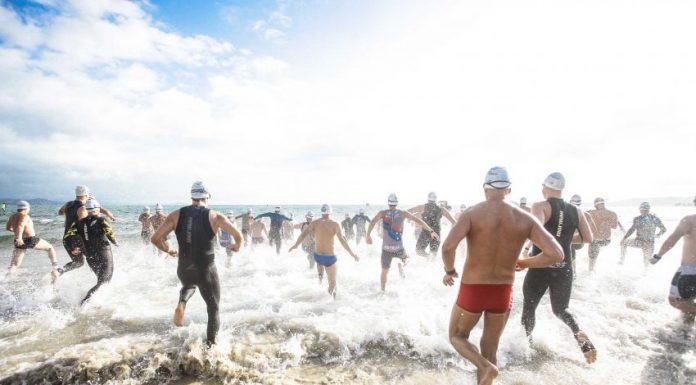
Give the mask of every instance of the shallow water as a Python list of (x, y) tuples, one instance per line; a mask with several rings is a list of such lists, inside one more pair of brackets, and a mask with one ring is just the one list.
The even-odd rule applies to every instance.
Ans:
[[(188, 303), (185, 327), (175, 328), (170, 321), (179, 291), (175, 260), (156, 255), (150, 247), (139, 243), (138, 207), (114, 207), (118, 220), (113, 226), (123, 246), (114, 249), (115, 278), (81, 309), (78, 302), (97, 280), (87, 266), (62, 276), (54, 291), (48, 283), (49, 264), (44, 252), (28, 252), (17, 279), (0, 278), (0, 384), (40, 383), (177, 384), (213, 383), (284, 384), (475, 384), (474, 367), (460, 358), (448, 344), (447, 331), (450, 311), (457, 289), (442, 286), (442, 262), (412, 255), (403, 280), (393, 268), (385, 295), (379, 295), (379, 246), (357, 245), (360, 262), (354, 262), (343, 250), (339, 251), (338, 300), (332, 300), (311, 270), (302, 251), (277, 255), (270, 247), (244, 248), (228, 265), (223, 251), (216, 258), (223, 288), (220, 309), (222, 327), (215, 348), (205, 349), (206, 310), (198, 293)], [(520, 323), (523, 272), (516, 278), (513, 310), (499, 349), (499, 384), (696, 384), (696, 341), (693, 328), (682, 328), (678, 314), (666, 301), (671, 276), (679, 263), (680, 245), (644, 274), (639, 249), (630, 250), (625, 266), (618, 267), (618, 232), (611, 245), (602, 250), (595, 275), (588, 275), (586, 247), (578, 253), (578, 275), (570, 307), (599, 350), (599, 362), (587, 366), (567, 327), (553, 316), (546, 296), (538, 309), (533, 348), (529, 346)], [(38, 234), (54, 243), (61, 264), (69, 260), (59, 241), (62, 231), (62, 218), (55, 216), (56, 207), (38, 207), (32, 210)], [(693, 212), (693, 208), (666, 207), (655, 209), (671, 232), (679, 218)], [(0, 238), (0, 265), (8, 266), (11, 250), (7, 234)], [(618, 208), (623, 224), (629, 226), (634, 208)], [(414, 250), (413, 231), (406, 230), (407, 250)], [(342, 218), (342, 210), (355, 211), (355, 207), (335, 207), (336, 218)], [(296, 217), (315, 207), (293, 207)], [(472, 341), (479, 341), (480, 327), (473, 332)]]

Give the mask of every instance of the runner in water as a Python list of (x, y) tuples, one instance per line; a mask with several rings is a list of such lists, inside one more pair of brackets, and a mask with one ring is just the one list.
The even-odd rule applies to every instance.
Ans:
[(589, 271), (593, 273), (596, 263), (601, 247), (607, 246), (611, 241), (611, 230), (618, 227), (625, 232), (624, 228), (618, 220), (618, 217), (616, 213), (605, 208), (605, 202), (603, 198), (597, 197), (594, 201), (594, 209), (589, 210), (588, 213), (593, 220), (597, 230), (594, 233), (594, 240), (589, 246), (588, 252), (589, 262)]
[(144, 245), (150, 245), (150, 238), (154, 230), (150, 220), (151, 216), (149, 207), (145, 205), (141, 214), (139, 215), (138, 220), (142, 224), (141, 233), (141, 239)]
[[(207, 306), (208, 321), (207, 328), (207, 342), (208, 346), (216, 343), (216, 338), (220, 325), (219, 314), (220, 288), (218, 275), (214, 259), (215, 236), (220, 228), (231, 234), (234, 240), (233, 251), (238, 251), (242, 243), (241, 235), (227, 217), (213, 210), (207, 208), (210, 195), (204, 183), (197, 180), (191, 187), (191, 198), (192, 204), (174, 211), (168, 215), (163, 225), (152, 235), (151, 242), (158, 248), (174, 257), (178, 256), (177, 276), (182, 284), (179, 299), (174, 315), (174, 324), (182, 327), (187, 302), (195, 292), (197, 286)], [(178, 251), (171, 249), (162, 241), (171, 231), (175, 232), (178, 244)]]
[(260, 220), (255, 220), (254, 221), (252, 217), (252, 223), (249, 229), (249, 233), (251, 234), (252, 246), (255, 245), (263, 244), (265, 240), (264, 235), (268, 238), (268, 232), (264, 223)]
[(291, 252), (300, 245), (309, 234), (314, 234), (315, 244), (314, 258), (318, 266), (320, 277), (323, 275), (323, 270), (327, 270), (328, 292), (335, 300), (336, 296), (337, 259), (334, 249), (334, 238), (337, 238), (345, 250), (358, 262), (360, 258), (352, 251), (346, 239), (343, 235), (339, 224), (330, 218), (332, 210), (330, 205), (324, 204), (321, 208), (321, 218), (310, 223), (300, 235), (295, 243), (289, 250)]
[[(90, 195), (89, 189), (85, 185), (80, 185), (75, 188), (75, 200), (67, 202), (58, 210), (58, 215), (65, 215), (65, 224), (63, 239), (63, 244), (66, 251), (72, 260), (62, 267), (56, 270), (61, 274), (79, 268), (84, 264), (84, 256), (81, 252), (76, 255), (72, 253), (75, 242), (79, 242), (79, 235), (74, 239), (66, 238), (65, 235), (72, 225), (80, 219), (87, 217), (87, 211), (84, 206)], [(112, 213), (105, 208), (101, 207), (100, 212), (108, 217), (112, 221), (116, 220)], [(83, 250), (83, 247), (78, 247), (79, 250)]]
[(291, 212), (289, 215), (290, 220), (288, 221), (283, 221), (283, 227), (282, 225), (283, 230), (282, 235), (283, 233), (283, 240), (290, 241), (294, 240), (294, 229), (293, 220), (294, 216)]
[(36, 236), (34, 228), (33, 221), (29, 215), (31, 208), (29, 203), (24, 200), (17, 202), (17, 212), (10, 216), (6, 224), (6, 230), (12, 232), (14, 236), (14, 248), (12, 258), (8, 272), (8, 278), (14, 278), (18, 269), (21, 265), (27, 249), (32, 249), (46, 251), (52, 265), (51, 274), (51, 283), (54, 284), (58, 277), (56, 254), (52, 245), (46, 241)]
[(0, 210), (2, 215), (5, 215), (6, 213), (6, 202), (2, 202), (2, 204), (0, 204)]
[(520, 208), (528, 213), (531, 213), (531, 209), (527, 206), (527, 198), (525, 197), (521, 197), (519, 202), (519, 206)]
[[(155, 207), (155, 214), (151, 216), (149, 220), (154, 233), (164, 222), (166, 220), (166, 216), (163, 211), (163, 207), (161, 204), (157, 203)], [(162, 241), (168, 244), (169, 240), (169, 235)], [(158, 256), (163, 252), (156, 248)]]
[(270, 219), (270, 228), (268, 237), (269, 239), (269, 244), (272, 246), (275, 242), (276, 250), (277, 254), (280, 254), (282, 234), (283, 221), (291, 221), (291, 219), (281, 214), (281, 208), (278, 206), (276, 206), (274, 212), (268, 212), (257, 216), (253, 219), (255, 220), (267, 217)]
[[(623, 265), (625, 258), (627, 247), (641, 248), (643, 253), (644, 267), (647, 267), (650, 259), (654, 252), (654, 245), (656, 237), (659, 237), (667, 231), (661, 220), (656, 216), (650, 213), (650, 204), (647, 202), (642, 202), (639, 207), (640, 215), (633, 219), (633, 223), (624, 236), (621, 242), (621, 257), (619, 263)], [(628, 238), (636, 231), (636, 236), (633, 240)], [(655, 234), (656, 228), (659, 228), (660, 232)]]
[[(505, 168), (494, 167), (487, 172), (483, 186), (486, 200), (468, 209), (459, 218), (441, 247), (445, 273), (442, 282), (448, 286), (453, 286), (458, 275), (455, 266), (455, 251), (462, 240), (467, 239), (468, 255), (465, 261), (458, 297), (451, 311), (449, 330), (450, 342), (457, 352), (477, 367), (477, 384), (492, 384), (493, 379), (498, 375), (497, 360), (498, 343), (507, 322), (511, 307), (516, 263), (521, 268), (546, 266), (562, 260), (562, 250), (552, 236), (533, 218), (522, 210), (506, 202), (505, 198), (510, 192), (510, 180)], [(529, 238), (544, 251), (533, 257), (517, 260), (524, 243)], [(469, 341), (470, 333), (483, 316), (484, 322), (479, 351), (475, 345)]]
[[(104, 284), (111, 280), (113, 273), (113, 259), (109, 241), (118, 247), (118, 245), (108, 220), (100, 215), (100, 204), (95, 200), (91, 199), (86, 202), (85, 207), (89, 216), (76, 221), (66, 233), (64, 240), (71, 242), (71, 253), (74, 255), (85, 254), (88, 265), (97, 276), (97, 284), (91, 288), (81, 302), (81, 306)], [(81, 242), (74, 242), (78, 236)]]
[[(574, 317), (568, 310), (569, 303), (571, 298), (573, 277), (571, 244), (576, 230), (579, 230), (579, 235), (584, 243), (589, 243), (593, 240), (590, 226), (581, 210), (562, 200), (562, 191), (565, 186), (565, 179), (561, 173), (554, 172), (545, 179), (542, 191), (545, 201), (537, 202), (532, 205), (532, 214), (540, 220), (546, 230), (552, 234), (563, 250), (564, 260), (550, 267), (540, 268), (530, 268), (525, 277), (523, 287), (524, 304), (522, 314), (522, 320), (527, 336), (531, 339), (531, 335), (535, 325), (535, 311), (541, 299), (548, 289), (550, 293), (550, 300), (553, 313), (570, 328), (587, 362), (592, 364), (596, 359), (596, 350), (585, 332), (581, 331)], [(535, 244), (530, 255), (537, 255), (541, 252), (540, 245)]]
[(404, 249), (402, 237), (404, 221), (408, 219), (415, 222), (424, 229), (434, 239), (439, 239), (438, 234), (423, 221), (407, 211), (403, 211), (396, 208), (398, 204), (398, 199), (395, 194), (391, 194), (388, 198), (388, 205), (389, 209), (380, 211), (371, 221), (367, 231), (366, 238), (367, 244), (372, 244), (372, 240), (370, 235), (372, 230), (378, 221), (382, 221), (383, 234), (383, 238), (381, 260), (382, 267), (380, 280), (381, 286), (381, 291), (384, 292), (392, 260), (394, 258), (400, 259), (398, 266), (401, 277), (405, 277), (403, 269), (407, 261), (408, 257)]
[[(314, 255), (316, 247), (315, 243), (314, 234), (311, 232), (307, 234), (307, 235), (302, 242), (302, 249), (307, 253), (307, 257), (309, 264), (310, 269), (314, 268), (315, 264)], [(305, 222), (294, 225), (294, 229), (295, 228), (299, 229), (302, 233), (312, 223), (313, 219), (313, 214), (310, 210), (305, 217)], [(317, 267), (320, 284), (323, 278), (323, 268)]]
[[(577, 251), (584, 247), (584, 243), (579, 235), (579, 232), (576, 230), (571, 248), (572, 255), (573, 271), (573, 277), (575, 278), (577, 274), (576, 257)], [(588, 223), (593, 234), (593, 238), (597, 230), (596, 226), (591, 216), (587, 212), (583, 212), (583, 214)], [(582, 204), (582, 199), (580, 195), (575, 194), (571, 197), (570, 204), (576, 207), (581, 210), (580, 208)]]
[(421, 231), (417, 239), (416, 248), (416, 253), (423, 256), (427, 255), (426, 248), (429, 244), (431, 254), (436, 255), (439, 248), (440, 241), (439, 239), (441, 228), (441, 219), (443, 216), (449, 220), (452, 225), (455, 221), (445, 206), (441, 206), (436, 203), (437, 197), (433, 191), (428, 194), (428, 203), (409, 209), (408, 212), (412, 214), (421, 214), (423, 220), (438, 236), (438, 238), (434, 238), (426, 232)]
[(353, 224), (355, 225), (356, 233), (356, 244), (360, 244), (361, 240), (365, 237), (366, 231), (366, 225), (372, 220), (364, 214), (364, 209), (359, 209), (359, 213), (352, 218)]
[[(683, 217), (674, 231), (663, 243), (657, 254), (652, 257), (650, 261), (653, 264), (657, 263), (668, 251), (672, 249), (679, 240), (683, 237), (682, 255), (681, 265), (677, 270), (672, 280), (669, 297), (669, 302), (672, 306), (681, 311), (684, 323), (688, 326), (692, 326), (696, 317), (696, 215), (690, 215)], [(696, 206), (696, 196), (693, 201)]]
[(251, 225), (254, 221), (253, 210), (249, 207), (246, 212), (235, 217), (235, 219), (241, 219), (241, 227), (245, 245), (247, 244)]
[(345, 235), (345, 239), (351, 240), (355, 237), (355, 233), (353, 228), (354, 224), (349, 214), (347, 213), (346, 212), (344, 219), (341, 223), (341, 226)]
[[(221, 228), (220, 228), (218, 232), (218, 240), (221, 247), (225, 249), (227, 257), (226, 262), (226, 266), (229, 267), (231, 266), (232, 258), (234, 254), (233, 246), (234, 242), (231, 233), (228, 232)], [(229, 209), (227, 216), (231, 223), (234, 223), (235, 217), (233, 211)]]

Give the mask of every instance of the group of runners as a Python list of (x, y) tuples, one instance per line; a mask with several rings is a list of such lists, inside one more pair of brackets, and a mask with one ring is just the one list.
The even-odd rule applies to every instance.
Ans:
[[(524, 197), (518, 205), (510, 203), (511, 181), (506, 169), (494, 166), (486, 174), (483, 185), (485, 200), (470, 207), (462, 206), (455, 219), (432, 192), (426, 204), (402, 211), (395, 193), (388, 196), (387, 209), (379, 211), (371, 220), (362, 210), (355, 217), (348, 216), (340, 223), (332, 219), (332, 206), (323, 204), (318, 218), (308, 211), (304, 221), (296, 224), (277, 207), (274, 211), (255, 215), (251, 209), (241, 215), (223, 214), (208, 208), (210, 194), (204, 182), (195, 182), (191, 189), (191, 204), (165, 215), (159, 203), (151, 217), (146, 206), (138, 219), (143, 225), (142, 240), (153, 244), (157, 249), (178, 259), (177, 274), (182, 285), (174, 315), (174, 324), (182, 326), (187, 302), (198, 288), (207, 306), (208, 318), (207, 342), (214, 345), (219, 327), (220, 284), (214, 259), (217, 242), (227, 250), (229, 260), (250, 237), (253, 245), (262, 243), (264, 234), (279, 254), (283, 238), (295, 228), (302, 231), (288, 251), (302, 247), (311, 268), (316, 267), (320, 282), (327, 276), (329, 294), (335, 298), (337, 293), (337, 263), (335, 240), (358, 262), (358, 257), (348, 242), (348, 234), (353, 235), (358, 245), (363, 237), (367, 244), (373, 244), (371, 233), (379, 224), (382, 238), (380, 287), (385, 291), (392, 260), (396, 258), (401, 275), (408, 258), (403, 242), (404, 223), (411, 220), (420, 230), (415, 250), (421, 255), (437, 254), (440, 243), (440, 222), (443, 216), (453, 225), (441, 248), (444, 270), (443, 285), (452, 286), (459, 274), (455, 268), (455, 253), (466, 239), (466, 255), (457, 299), (452, 309), (449, 330), (450, 342), (456, 351), (476, 366), (478, 384), (491, 384), (498, 372), (496, 355), (499, 341), (510, 314), (515, 273), (527, 269), (522, 290), (523, 306), (521, 321), (530, 340), (535, 326), (535, 312), (542, 298), (548, 290), (553, 313), (569, 327), (588, 363), (597, 360), (596, 348), (569, 309), (574, 277), (574, 258), (578, 245), (589, 244), (589, 270), (593, 271), (601, 248), (610, 244), (612, 228), (622, 227), (615, 213), (607, 209), (602, 198), (594, 199), (594, 209), (584, 213), (580, 208), (581, 198), (575, 195), (568, 203), (562, 199), (566, 180), (560, 172), (551, 173), (542, 183), (543, 200), (528, 207)], [(110, 244), (119, 246), (108, 220), (116, 220), (110, 211), (102, 207), (85, 186), (77, 186), (74, 199), (61, 207), (58, 214), (65, 215), (64, 246), (72, 261), (59, 268), (53, 246), (35, 236), (28, 202), (20, 201), (5, 228), (14, 233), (15, 247), (9, 273), (15, 275), (27, 248), (46, 250), (53, 267), (51, 274), (53, 282), (62, 275), (83, 265), (85, 260), (97, 276), (97, 283), (84, 297), (83, 302), (112, 277), (113, 265)], [(655, 254), (655, 238), (668, 231), (645, 202), (620, 243), (622, 264), (628, 246), (642, 249), (645, 266), (656, 263), (683, 237), (682, 264), (672, 279), (669, 303), (681, 311), (685, 323), (693, 326), (696, 310), (696, 215), (686, 216)], [(469, 341), (470, 333), (483, 316), (483, 334), (478, 347)], [(174, 231), (178, 247), (174, 249), (167, 239)], [(266, 230), (262, 218), (270, 218), (270, 229)], [(233, 224), (241, 218), (241, 233)]]

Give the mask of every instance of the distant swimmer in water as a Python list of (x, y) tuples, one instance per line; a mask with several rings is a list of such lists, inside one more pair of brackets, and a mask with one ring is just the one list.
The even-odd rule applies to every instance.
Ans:
[(364, 209), (360, 208), (358, 214), (353, 217), (352, 220), (355, 226), (356, 232), (356, 244), (360, 244), (361, 240), (365, 237), (366, 233), (366, 226), (371, 220), (365, 213)]
[[(104, 284), (111, 280), (113, 273), (113, 259), (110, 244), (118, 245), (108, 220), (104, 217), (100, 215), (100, 205), (98, 201), (91, 199), (86, 202), (85, 207), (88, 213), (88, 216), (79, 220), (72, 225), (65, 235), (65, 239), (72, 241), (72, 255), (85, 254), (88, 265), (97, 276), (97, 284), (91, 288), (81, 302), (83, 304)], [(74, 242), (78, 236), (81, 242)]]
[[(221, 228), (220, 228), (218, 232), (218, 240), (221, 247), (224, 248), (227, 256), (226, 262), (226, 266), (230, 268), (231, 264), (232, 258), (234, 254), (234, 241), (232, 235), (228, 232)], [(227, 214), (227, 218), (233, 223), (235, 218), (233, 211), (229, 210)]]
[[(216, 338), (220, 325), (219, 314), (220, 288), (218, 275), (214, 259), (215, 237), (220, 228), (226, 231), (235, 239), (232, 247), (233, 251), (238, 251), (242, 243), (241, 235), (228, 218), (214, 210), (207, 208), (210, 194), (207, 188), (203, 182), (197, 181), (191, 186), (191, 198), (192, 204), (174, 211), (168, 215), (163, 225), (158, 228), (151, 238), (151, 242), (158, 248), (174, 257), (178, 257), (177, 275), (182, 285), (178, 302), (174, 315), (174, 324), (182, 327), (187, 302), (195, 292), (197, 286), (207, 306), (208, 321), (207, 328), (207, 342), (209, 346), (216, 343)], [(163, 241), (166, 236), (174, 230), (178, 244), (178, 251), (169, 248)]]
[(446, 207), (446, 200), (444, 205), (437, 205), (437, 196), (433, 191), (428, 194), (428, 201), (426, 204), (417, 206), (407, 211), (412, 214), (421, 214), (423, 220), (438, 236), (438, 238), (434, 238), (426, 232), (420, 232), (416, 245), (416, 252), (420, 255), (428, 255), (425, 250), (428, 245), (431, 254), (436, 255), (440, 246), (441, 219), (443, 216), (453, 224), (456, 222)]
[(334, 248), (334, 239), (337, 238), (345, 250), (358, 262), (360, 258), (352, 251), (346, 239), (342, 233), (340, 225), (335, 221), (330, 218), (332, 210), (330, 205), (324, 204), (321, 208), (321, 218), (310, 223), (300, 235), (295, 243), (289, 250), (291, 252), (299, 246), (308, 235), (314, 234), (315, 245), (314, 258), (322, 276), (322, 270), (326, 270), (328, 285), (328, 293), (336, 299), (337, 281), (337, 260)]
[(531, 213), (531, 209), (527, 206), (527, 198), (525, 197), (521, 197), (519, 203), (519, 207), (523, 210), (529, 213)]
[(291, 221), (291, 218), (285, 216), (281, 214), (281, 209), (279, 206), (275, 206), (274, 212), (269, 212), (256, 216), (254, 220), (260, 219), (266, 217), (270, 218), (269, 242), (272, 247), (275, 244), (277, 254), (280, 254), (282, 236), (283, 226), (283, 221)]
[(345, 235), (346, 239), (351, 240), (353, 240), (355, 236), (354, 228), (354, 224), (350, 216), (350, 214), (346, 213), (344, 219), (341, 223), (341, 226)]
[[(450, 342), (457, 352), (477, 367), (477, 385), (490, 385), (498, 374), (497, 361), (498, 343), (507, 322), (511, 308), (516, 265), (520, 268), (547, 266), (562, 261), (563, 256), (560, 246), (548, 232), (530, 215), (504, 200), (510, 192), (510, 180), (506, 170), (500, 167), (494, 167), (487, 172), (483, 186), (486, 200), (467, 209), (459, 218), (449, 233), (442, 246), (442, 256), (445, 272), (442, 282), (448, 286), (453, 286), (458, 275), (455, 266), (455, 251), (462, 240), (467, 239), (468, 255), (465, 261), (458, 297), (452, 308), (449, 329)], [(528, 238), (541, 247), (542, 252), (533, 257), (518, 259), (521, 249)], [(482, 336), (480, 342), (480, 351), (469, 340), (472, 329), (477, 325), (483, 314), (484, 319)]]
[(245, 245), (247, 244), (251, 225), (254, 221), (253, 209), (248, 208), (245, 213), (236, 216), (235, 219), (241, 219), (241, 227)]
[[(647, 202), (642, 202), (639, 207), (640, 215), (633, 219), (633, 223), (624, 236), (621, 242), (621, 256), (619, 264), (623, 264), (626, 256), (627, 247), (641, 248), (643, 255), (644, 266), (647, 267), (650, 259), (654, 252), (655, 237), (659, 237), (667, 231), (661, 220), (653, 214), (650, 214), (650, 204)], [(636, 231), (636, 237), (632, 239), (628, 238)], [(655, 232), (658, 227), (660, 231), (656, 234)]]
[(605, 200), (598, 196), (594, 201), (594, 209), (589, 210), (588, 213), (592, 218), (596, 227), (596, 232), (594, 232), (594, 240), (589, 246), (588, 252), (589, 262), (589, 271), (593, 272), (595, 268), (596, 262), (601, 248), (610, 244), (611, 240), (611, 230), (618, 227), (625, 232), (624, 228), (618, 220), (618, 217), (616, 213), (605, 208)]
[[(535, 325), (535, 311), (547, 290), (550, 294), (550, 300), (553, 313), (570, 328), (587, 362), (592, 363), (596, 361), (597, 352), (586, 333), (580, 329), (575, 318), (568, 310), (572, 292), (573, 270), (571, 245), (577, 229), (582, 242), (589, 243), (593, 240), (592, 231), (583, 212), (578, 208), (562, 200), (562, 192), (565, 186), (565, 178), (560, 172), (553, 172), (543, 182), (542, 194), (547, 200), (534, 203), (532, 207), (532, 215), (538, 218), (548, 232), (552, 234), (563, 250), (564, 260), (549, 267), (537, 268), (530, 268), (525, 277), (523, 285), (524, 304), (522, 314), (522, 320), (527, 336), (531, 339), (531, 335)], [(540, 245), (535, 244), (530, 255), (537, 255), (542, 252)]]
[(139, 215), (138, 220), (141, 224), (141, 239), (144, 245), (150, 245), (150, 238), (154, 230), (151, 223), (150, 218), (151, 218), (150, 209), (148, 206), (144, 206), (141, 214)]
[(249, 228), (249, 232), (251, 236), (252, 244), (253, 246), (263, 244), (265, 240), (264, 235), (268, 238), (268, 232), (266, 227), (264, 223), (260, 220), (255, 220), (254, 221), (252, 217), (252, 223)]
[(6, 224), (6, 230), (14, 233), (14, 247), (13, 254), (8, 273), (8, 278), (13, 278), (21, 264), (27, 249), (31, 249), (47, 251), (49, 259), (52, 265), (51, 274), (53, 285), (59, 276), (57, 269), (56, 253), (52, 245), (46, 241), (36, 236), (32, 219), (29, 215), (31, 208), (29, 203), (25, 201), (19, 201), (17, 204), (17, 209), (16, 213), (10, 216)]
[(366, 240), (367, 244), (372, 244), (372, 240), (370, 235), (377, 222), (382, 221), (383, 240), (382, 244), (381, 263), (382, 268), (380, 277), (381, 291), (385, 292), (388, 275), (393, 257), (401, 260), (398, 266), (400, 274), (404, 278), (404, 267), (407, 261), (408, 257), (405, 251), (402, 238), (404, 221), (408, 219), (415, 222), (420, 226), (434, 239), (440, 239), (435, 231), (422, 220), (409, 212), (397, 209), (398, 199), (395, 194), (390, 194), (388, 198), (388, 209), (380, 211), (372, 220), (369, 225), (366, 236)]
[[(313, 232), (309, 232), (306, 236), (302, 242), (302, 249), (307, 253), (307, 257), (309, 264), (310, 269), (314, 268), (315, 265), (314, 254), (316, 250), (316, 244)], [(294, 228), (298, 229), (302, 232), (309, 227), (313, 220), (313, 213), (310, 211), (305, 214), (305, 222), (294, 225)], [(320, 284), (323, 278), (323, 270), (318, 264), (318, 273)]]
[[(155, 214), (151, 216), (149, 220), (153, 230), (153, 232), (157, 230), (164, 222), (166, 219), (166, 215), (163, 210), (163, 206), (161, 204), (157, 203), (155, 207)], [(162, 241), (168, 244), (169, 240), (169, 235)], [(163, 251), (156, 249), (159, 256)]]
[[(681, 265), (677, 270), (671, 282), (669, 298), (669, 303), (674, 307), (682, 312), (684, 323), (690, 326), (694, 325), (694, 321), (696, 317), (696, 215), (689, 215), (682, 218), (675, 230), (663, 243), (658, 252), (649, 260), (653, 264), (657, 263), (665, 254), (675, 246), (679, 239), (683, 238), (682, 256)], [(696, 206), (696, 196), (693, 201)]]
[[(58, 215), (65, 215), (63, 243), (65, 249), (72, 261), (62, 267), (57, 269), (60, 274), (79, 268), (84, 264), (84, 256), (81, 252), (76, 255), (72, 253), (72, 246), (79, 241), (79, 235), (74, 239), (66, 238), (65, 235), (74, 223), (88, 216), (87, 211), (84, 206), (90, 195), (88, 186), (80, 185), (75, 188), (75, 200), (66, 203), (58, 210)], [(117, 220), (108, 209), (101, 207), (100, 212), (108, 217), (112, 221)], [(78, 248), (81, 250), (84, 248)]]

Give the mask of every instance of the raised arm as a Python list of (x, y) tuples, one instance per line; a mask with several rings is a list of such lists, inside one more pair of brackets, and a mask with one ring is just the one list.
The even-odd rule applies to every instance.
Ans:
[(100, 207), (100, 213), (105, 215), (112, 221), (116, 221), (116, 219), (112, 213), (107, 209), (103, 207)]
[(450, 212), (446, 208), (442, 207), (441, 209), (442, 213), (442, 215), (446, 217), (450, 222), (452, 224), (456, 223), (455, 222), (455, 220), (452, 216)]
[(339, 241), (343, 247), (355, 260), (355, 261), (359, 261), (359, 257), (353, 252), (341, 230), (340, 225), (339, 227), (337, 222), (336, 225), (336, 236), (338, 237)]
[(67, 204), (66, 202), (64, 205), (60, 207), (58, 211), (58, 215), (65, 215)]
[(456, 249), (459, 244), (468, 234), (471, 228), (471, 222), (468, 214), (466, 212), (461, 215), (450, 231), (442, 246), (442, 258), (446, 275), (443, 278), (443, 283), (448, 286), (452, 286), (454, 284), (454, 280), (458, 275), (455, 268), (455, 261)]
[(292, 251), (300, 245), (305, 238), (309, 233), (310, 232), (314, 231), (315, 223), (317, 223), (313, 221), (303, 230), (297, 239), (295, 243), (289, 250), (290, 252)]
[(683, 218), (673, 232), (665, 240), (657, 253), (653, 257), (650, 262), (654, 264), (658, 262), (667, 252), (673, 248), (680, 238), (692, 231), (692, 223), (687, 218)]
[(263, 214), (257, 215), (257, 216), (253, 218), (255, 220), (266, 217), (270, 217), (275, 213), (268, 212)]
[(216, 212), (215, 217), (216, 226), (221, 229), (229, 233), (234, 239), (234, 243), (230, 247), (234, 252), (238, 251), (242, 245), (243, 240), (241, 235), (234, 225), (232, 223), (226, 216)]
[(560, 245), (549, 232), (545, 230), (541, 223), (534, 221), (530, 233), (529, 238), (542, 252), (534, 256), (523, 258), (518, 260), (518, 267), (523, 268), (536, 268), (549, 266), (555, 263), (563, 262), (564, 254)]
[(175, 210), (167, 216), (164, 222), (155, 232), (151, 237), (151, 243), (160, 250), (174, 257), (177, 256), (177, 250), (170, 249), (168, 243), (164, 242), (164, 238), (170, 233), (175, 230), (178, 221), (179, 215), (179, 210)]
[(411, 213), (412, 214), (420, 214), (424, 212), (425, 206), (426, 205), (419, 205), (407, 210), (407, 212)]

